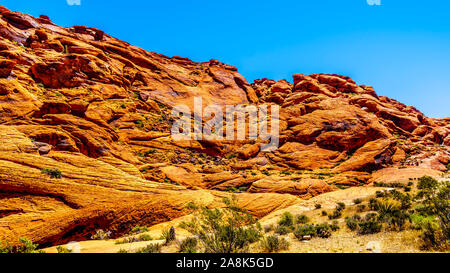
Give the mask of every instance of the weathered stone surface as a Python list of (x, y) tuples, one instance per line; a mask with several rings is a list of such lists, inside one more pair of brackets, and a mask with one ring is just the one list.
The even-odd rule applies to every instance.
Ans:
[[(191, 201), (214, 207), (224, 206), (220, 199), (231, 196), (228, 191), (239, 188), (238, 200), (241, 205), (255, 215), (261, 217), (278, 209), (298, 204), (302, 200), (336, 190), (335, 185), (355, 186), (402, 176), (404, 171), (418, 167), (413, 175), (430, 174), (437, 176), (445, 169), (450, 157), (450, 118), (438, 119), (426, 117), (415, 108), (376, 94), (371, 86), (358, 85), (347, 76), (321, 74), (293, 76), (293, 84), (285, 80), (259, 79), (250, 84), (234, 67), (215, 60), (200, 63), (181, 57), (169, 57), (144, 50), (117, 39), (98, 29), (80, 26), (66, 28), (55, 25), (45, 16), (36, 18), (0, 7), (0, 179), (0, 211), (18, 212), (0, 217), (0, 241), (6, 239), (14, 243), (20, 237), (27, 237), (39, 243), (53, 244), (87, 238), (98, 228), (109, 229), (117, 237), (136, 225), (150, 225), (167, 221), (185, 214), (184, 206)], [(227, 141), (194, 139), (176, 142), (171, 136), (171, 127), (176, 118), (171, 115), (172, 106), (184, 104), (193, 110), (194, 97), (202, 97), (203, 105), (276, 104), (280, 106), (279, 136), (280, 148), (271, 152), (261, 151), (262, 141)], [(41, 169), (59, 169), (63, 178), (52, 178)]]

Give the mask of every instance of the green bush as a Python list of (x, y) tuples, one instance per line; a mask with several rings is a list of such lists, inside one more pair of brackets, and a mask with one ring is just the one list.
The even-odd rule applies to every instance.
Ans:
[(281, 216), (280, 221), (279, 219), (278, 223), (280, 226), (292, 227), (294, 224), (294, 218), (292, 214), (288, 212), (284, 212)]
[(340, 229), (339, 224), (338, 226), (338, 221), (334, 220), (336, 221), (333, 221), (331, 225), (330, 226), (330, 227), (332, 231), (336, 231)]
[(371, 198), (369, 201), (369, 209), (373, 211), (377, 211), (378, 209), (379, 201), (375, 198)]
[(346, 207), (345, 203), (341, 202), (339, 202), (338, 204), (337, 202), (336, 210), (337, 210), (341, 211), (345, 209)]
[(310, 220), (306, 215), (302, 214), (301, 215), (297, 215), (296, 219), (296, 223), (299, 224), (305, 224), (309, 222)]
[(372, 234), (380, 232), (382, 228), (382, 225), (378, 220), (374, 219), (366, 220), (366, 219), (358, 223), (358, 226), (357, 233), (361, 235), (370, 234)]
[(275, 234), (276, 233), (280, 235), (285, 235), (291, 232), (292, 232), (293, 229), (292, 226), (288, 227), (289, 226), (278, 225), (275, 230)]
[(362, 204), (358, 204), (360, 205), (357, 205), (357, 210), (358, 212), (362, 212), (366, 209), (366, 205)]
[(196, 253), (197, 251), (198, 240), (196, 238), (192, 237), (188, 237), (179, 243), (179, 252), (182, 253)]
[(149, 231), (148, 227), (138, 226), (138, 225), (134, 227), (130, 232), (130, 234), (138, 234), (142, 233), (147, 232)]
[(360, 215), (355, 215), (351, 217), (348, 217), (345, 219), (347, 227), (352, 231), (354, 231), (358, 228), (358, 224), (361, 219), (362, 218), (358, 216)]
[(162, 247), (160, 244), (150, 244), (136, 251), (136, 253), (161, 253)]
[(284, 250), (288, 250), (289, 248), (289, 244), (286, 239), (278, 237), (279, 236), (274, 235), (270, 235), (262, 239), (261, 244), (260, 242), (261, 247), (265, 253), (271, 253), (278, 252)]
[(336, 219), (341, 217), (342, 215), (342, 214), (341, 210), (336, 209), (336, 211), (335, 209), (331, 215), (328, 215), (328, 217), (331, 221), (331, 219)]
[(423, 248), (428, 249), (432, 248), (442, 250), (448, 250), (450, 246), (450, 181), (442, 182), (440, 183), (432, 177), (426, 176), (419, 178), (418, 187), (419, 191), (415, 197), (415, 200), (420, 201), (421, 207), (416, 206), (416, 210), (420, 212), (421, 214), (434, 217), (438, 224), (435, 224), (428, 222), (422, 227), (424, 231), (422, 235), (423, 244)]
[(26, 254), (33, 253), (45, 253), (41, 250), (38, 250), (39, 245), (38, 244), (34, 244), (31, 240), (21, 237), (23, 238), (19, 238), (19, 242), (20, 244), (16, 246), (12, 246), (8, 243), (0, 243), (0, 253), (28, 253)]
[(316, 235), (316, 230), (314, 226), (315, 225), (298, 225), (294, 232), (295, 237), (301, 240), (305, 236), (310, 236), (312, 237)]
[(237, 205), (236, 197), (234, 195), (231, 199), (225, 198), (224, 201), (226, 208), (221, 210), (217, 209), (209, 209), (205, 207), (196, 207), (195, 215), (190, 222), (182, 222), (181, 227), (187, 230), (198, 238), (198, 241), (204, 251), (208, 253), (236, 253), (247, 252), (250, 244), (254, 243), (260, 240), (262, 236), (261, 227), (252, 216)]
[(45, 174), (49, 175), (52, 178), (58, 179), (62, 178), (62, 172), (58, 169), (43, 169), (40, 171), (44, 174)]
[(72, 250), (67, 248), (68, 247), (58, 246), (57, 247), (57, 253), (70, 253), (74, 252)]
[(321, 204), (315, 204), (315, 209), (319, 209), (323, 206)]
[(358, 198), (356, 199), (355, 200), (354, 198), (353, 203), (357, 205), (357, 204), (361, 204), (362, 202), (362, 200)]
[(326, 224), (315, 225), (315, 230), (316, 236), (317, 236), (321, 238), (327, 238), (331, 236), (331, 229), (330, 225)]

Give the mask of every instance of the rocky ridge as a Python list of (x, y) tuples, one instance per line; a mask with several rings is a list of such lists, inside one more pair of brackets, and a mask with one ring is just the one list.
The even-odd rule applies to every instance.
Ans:
[[(191, 201), (214, 207), (221, 206), (221, 198), (236, 192), (241, 205), (258, 217), (298, 204), (304, 199), (348, 187), (363, 186), (389, 177), (382, 174), (386, 170), (414, 169), (405, 179), (429, 173), (437, 175), (446, 170), (450, 160), (450, 118), (438, 119), (427, 117), (415, 108), (376, 94), (372, 87), (357, 84), (350, 77), (322, 74), (293, 76), (293, 82), (260, 79), (250, 83), (232, 66), (214, 60), (198, 63), (183, 57), (169, 57), (146, 51), (110, 36), (98, 29), (83, 26), (59, 27), (46, 16), (34, 17), (0, 8), (0, 240), (16, 241), (22, 236), (44, 245), (60, 244), (73, 240), (87, 239), (99, 228), (113, 231), (114, 236), (120, 236), (137, 224), (153, 225), (186, 215), (184, 207)], [(280, 148), (272, 152), (260, 151), (261, 141), (174, 141), (169, 132), (174, 119), (169, 113), (175, 105), (184, 104), (193, 109), (193, 97), (201, 97), (204, 105), (275, 104), (280, 106)]]

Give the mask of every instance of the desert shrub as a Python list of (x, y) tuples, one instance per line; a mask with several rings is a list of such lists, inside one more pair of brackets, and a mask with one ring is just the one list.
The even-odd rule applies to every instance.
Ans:
[(0, 243), (0, 253), (28, 253), (26, 254), (33, 253), (45, 253), (41, 250), (38, 250), (39, 245), (34, 243), (30, 240), (26, 238), (19, 238), (19, 242), (20, 244), (16, 246), (12, 246), (8, 243)]
[(301, 240), (305, 236), (310, 236), (312, 237), (316, 235), (316, 230), (314, 226), (315, 225), (298, 225), (294, 232), (295, 237)]
[(40, 171), (44, 174), (45, 174), (49, 175), (52, 178), (58, 179), (62, 178), (62, 172), (58, 169), (43, 169)]
[(355, 200), (354, 198), (353, 203), (357, 205), (357, 204), (361, 204), (362, 202), (362, 200), (358, 198), (356, 199)]
[(357, 210), (358, 212), (362, 212), (366, 209), (366, 205), (362, 204), (358, 204), (360, 205), (357, 205)]
[(161, 238), (165, 240), (165, 245), (169, 244), (171, 242), (176, 240), (175, 228), (172, 226), (171, 228), (163, 230), (161, 237)]
[(331, 226), (325, 223), (323, 224), (317, 225), (315, 226), (315, 230), (316, 236), (320, 237), (321, 238), (327, 238), (331, 236)]
[(141, 241), (151, 241), (153, 240), (152, 236), (151, 236), (147, 234), (142, 234), (138, 236), (138, 240)]
[(179, 252), (182, 253), (196, 253), (197, 251), (198, 240), (194, 237), (188, 237), (180, 242), (179, 245)]
[(340, 229), (338, 223), (338, 221), (334, 220), (336, 221), (333, 221), (331, 225), (330, 226), (330, 227), (332, 231), (336, 231)]
[(421, 208), (416, 207), (417, 212), (418, 210), (422, 215), (433, 216), (436, 220), (438, 224), (435, 224), (428, 222), (422, 227), (424, 231), (422, 235), (423, 245), (424, 249), (431, 249), (429, 248), (448, 250), (450, 247), (450, 181), (440, 183), (432, 177), (424, 176), (419, 179), (418, 186), (419, 191), (416, 196), (415, 199), (419, 201), (421, 205)]
[(142, 234), (138, 236), (132, 236), (124, 238), (120, 240), (115, 241), (115, 244), (123, 244), (139, 242), (146, 241), (150, 241), (154, 239), (149, 235), (147, 234)]
[(400, 192), (396, 190), (391, 190), (388, 195), (393, 198), (393, 199), (398, 201), (401, 203), (399, 208), (405, 210), (410, 208), (412, 204), (412, 199), (410, 195), (406, 193), (406, 194)]
[(237, 206), (236, 198), (234, 195), (231, 199), (225, 198), (224, 201), (226, 208), (221, 210), (217, 209), (210, 209), (203, 207), (196, 208), (195, 217), (189, 222), (183, 222), (181, 226), (197, 237), (199, 243), (206, 253), (235, 253), (246, 252), (251, 244), (259, 241), (262, 236), (261, 227), (249, 213)]
[(278, 223), (280, 226), (293, 227), (294, 223), (294, 218), (292, 214), (288, 212), (284, 212), (281, 216), (279, 221), (278, 222)]
[(361, 235), (370, 234), (372, 234), (380, 232), (382, 228), (382, 226), (381, 222), (376, 219), (368, 219), (370, 220), (365, 219), (364, 220), (359, 222), (358, 224), (357, 233)]
[(342, 215), (342, 211), (337, 209), (336, 210), (335, 209), (331, 215), (328, 215), (328, 217), (331, 221), (331, 219), (336, 219), (341, 217)]
[(160, 244), (156, 243), (157, 244), (150, 244), (145, 247), (142, 248), (136, 251), (136, 253), (161, 253), (162, 246)]
[(299, 224), (305, 224), (309, 222), (310, 220), (306, 215), (302, 214), (301, 215), (297, 215), (296, 219), (296, 223)]
[(369, 209), (373, 211), (377, 211), (378, 209), (379, 201), (375, 198), (371, 198), (369, 201)]
[(407, 213), (402, 208), (401, 203), (396, 201), (387, 199), (388, 200), (383, 200), (378, 203), (377, 211), (378, 213), (378, 220), (379, 220), (387, 224), (387, 227), (392, 230), (402, 230), (405, 224), (409, 217)]
[(376, 193), (376, 197), (379, 198), (384, 197), (385, 196), (385, 192), (381, 191), (377, 191)]
[(138, 225), (134, 227), (130, 232), (130, 234), (138, 234), (142, 233), (147, 232), (149, 231), (148, 227), (138, 226)]
[(69, 249), (66, 247), (61, 246), (57, 246), (57, 253), (70, 253), (74, 252), (70, 249)]
[(338, 204), (337, 202), (336, 210), (337, 210), (341, 211), (345, 209), (346, 205), (344, 204), (346, 203), (340, 202)]
[(355, 215), (351, 217), (348, 217), (345, 219), (347, 227), (352, 231), (354, 231), (358, 228), (358, 224), (361, 219), (362, 218), (358, 216), (360, 215)]
[(104, 230), (100, 229), (98, 230), (96, 230), (95, 234), (91, 236), (91, 239), (94, 240), (106, 240), (110, 238), (111, 234), (111, 232), (109, 231), (105, 232)]
[(315, 209), (319, 209), (323, 206), (321, 204), (315, 204)]
[(280, 235), (285, 235), (291, 232), (292, 232), (293, 229), (292, 226), (290, 226), (278, 225), (275, 230), (275, 234), (276, 233)]
[(268, 253), (278, 252), (280, 251), (289, 249), (289, 245), (288, 241), (284, 238), (280, 238), (279, 236), (274, 235), (270, 235), (262, 239), (260, 244), (263, 251), (263, 252)]
[(321, 213), (322, 216), (327, 216), (328, 214), (324, 209)]
[(428, 223), (437, 224), (436, 218), (433, 216), (420, 214), (418, 213), (412, 213), (409, 215), (409, 219), (411, 223), (411, 228), (413, 229), (420, 230)]
[(0, 254), (3, 253), (12, 253), (13, 251), (13, 247), (8, 243), (10, 242), (0, 242)]

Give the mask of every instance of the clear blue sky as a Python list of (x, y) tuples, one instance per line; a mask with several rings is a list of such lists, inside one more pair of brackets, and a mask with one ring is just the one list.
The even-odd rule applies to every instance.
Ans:
[(379, 95), (389, 96), (407, 104), (415, 106), (430, 117), (450, 117), (450, 0), (381, 0), (381, 6), (369, 6), (366, 0), (239, 0), (174, 0), (142, 1), (129, 0), (123, 1), (81, 0), (81, 6), (69, 6), (66, 0), (29, 1), (19, 0), (2, 0), (0, 4), (12, 10), (24, 12), (36, 16), (47, 14), (56, 24), (64, 26), (85, 25), (99, 28), (111, 35), (148, 50), (171, 56), (184, 56), (197, 61), (206, 61), (212, 58), (234, 65), (250, 81), (263, 77), (290, 80), (293, 73), (336, 73), (350, 76), (360, 84), (373, 85)]

